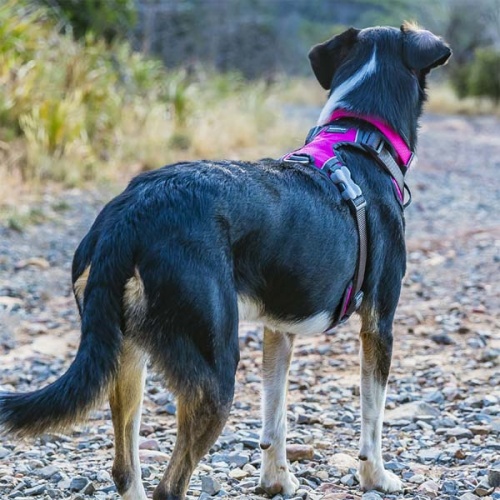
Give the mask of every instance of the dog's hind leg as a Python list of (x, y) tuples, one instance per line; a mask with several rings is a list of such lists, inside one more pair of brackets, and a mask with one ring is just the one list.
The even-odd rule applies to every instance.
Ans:
[[(205, 296), (203, 312), (198, 323), (185, 333), (171, 336), (170, 352), (174, 353), (166, 362), (165, 370), (169, 383), (177, 397), (177, 436), (175, 446), (166, 471), (153, 495), (153, 500), (181, 500), (185, 498), (191, 476), (200, 459), (206, 454), (221, 432), (229, 415), (234, 393), (235, 374), (239, 358), (238, 333), (238, 320), (236, 294), (232, 296), (229, 290), (221, 290), (220, 299), (213, 299), (217, 292), (208, 290)], [(195, 317), (192, 311), (190, 316), (179, 318), (176, 324), (180, 329)], [(220, 289), (229, 289), (226, 285)]]
[(138, 450), (138, 442), (143, 393), (146, 371), (145, 365), (147, 359), (143, 352), (129, 342), (125, 342), (120, 359), (120, 365), (109, 396), (115, 435), (115, 456), (112, 473), (116, 488), (124, 500), (146, 500), (146, 495), (141, 480), (141, 471)]
[(362, 326), (360, 334), (361, 342), (361, 410), (362, 414), (360, 450), (360, 477), (361, 487), (366, 490), (375, 489), (390, 492), (399, 491), (402, 487), (402, 483), (396, 475), (389, 471), (385, 470), (381, 450), (381, 440), (387, 381), (391, 363), (393, 338), (392, 337), (392, 314), (381, 317), (376, 310), (365, 307), (361, 310), (362, 320)]
[(293, 495), (299, 485), (298, 481), (289, 470), (286, 457), (286, 431), (287, 423), (286, 402), (287, 380), (292, 354), (294, 336), (272, 331), (266, 328), (264, 332), (263, 371), (263, 427), (261, 439), (262, 461), (260, 480), (260, 485), (268, 494), (273, 495), (280, 493), (287, 495)]

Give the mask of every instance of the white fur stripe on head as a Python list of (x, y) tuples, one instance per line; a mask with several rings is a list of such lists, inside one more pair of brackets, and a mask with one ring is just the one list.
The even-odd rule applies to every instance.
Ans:
[(376, 68), (376, 45), (370, 59), (358, 72), (353, 75), (340, 85), (334, 89), (322, 110), (317, 123), (319, 125), (323, 125), (327, 123), (331, 115), (335, 109), (339, 108), (342, 103), (343, 98), (356, 87), (366, 78), (375, 72)]

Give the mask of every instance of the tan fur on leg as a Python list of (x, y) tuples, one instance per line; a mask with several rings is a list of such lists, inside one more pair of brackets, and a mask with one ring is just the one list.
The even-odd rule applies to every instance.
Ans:
[(115, 458), (113, 466), (113, 477), (118, 490), (124, 500), (146, 500), (146, 495), (141, 480), (141, 471), (138, 450), (138, 442), (144, 384), (146, 373), (146, 355), (130, 342), (125, 342), (120, 359), (120, 367), (113, 386), (110, 392), (110, 403), (115, 436)]

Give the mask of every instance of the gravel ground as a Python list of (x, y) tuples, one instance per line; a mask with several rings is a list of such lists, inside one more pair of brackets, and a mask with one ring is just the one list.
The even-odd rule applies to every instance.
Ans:
[[(407, 212), (408, 270), (395, 326), (396, 346), (388, 393), (383, 445), (387, 467), (403, 478), (407, 490), (401, 495), (385, 495), (359, 491), (355, 461), (360, 425), (359, 405), (357, 320), (352, 320), (333, 334), (298, 340), (291, 370), (288, 413), (290, 453), (298, 454), (291, 467), (302, 484), (296, 498), (372, 500), (406, 498), (421, 499), (500, 499), (500, 456), (500, 363), (499, 312), (500, 224), (492, 209), (499, 206), (500, 120), (490, 117), (471, 118), (427, 116), (422, 125), (418, 167), (408, 177), (415, 201)], [(36, 209), (45, 221), (19, 232), (0, 226), (0, 311), (1, 389), (31, 390), (55, 379), (67, 367), (78, 345), (78, 319), (70, 288), (70, 265), (73, 251), (110, 193), (74, 191), (45, 197)], [(113, 452), (113, 434), (107, 405), (69, 436), (47, 435), (33, 441), (18, 442), (8, 438), (0, 439), (0, 497), (23, 499), (118, 499), (110, 475)], [(189, 498), (227, 497), (261, 499), (257, 486), (260, 457), (258, 442), (260, 426), (259, 401), (262, 333), (259, 325), (241, 324), (241, 355), (233, 410), (226, 429), (192, 476)], [(155, 375), (149, 375), (145, 397), (141, 447), (143, 481), (151, 493), (161, 476), (175, 439), (175, 403)]]

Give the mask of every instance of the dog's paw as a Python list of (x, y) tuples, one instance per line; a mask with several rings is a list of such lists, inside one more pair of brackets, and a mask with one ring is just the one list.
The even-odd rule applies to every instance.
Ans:
[(384, 469), (383, 466), (375, 467), (368, 463), (362, 462), (360, 465), (360, 485), (363, 490), (376, 490), (388, 493), (396, 492), (403, 489), (403, 482), (393, 473)]
[(278, 467), (272, 473), (261, 473), (259, 485), (262, 490), (270, 496), (273, 496), (277, 494), (281, 494), (285, 496), (293, 496), (299, 487), (300, 484), (297, 478), (290, 472), (286, 466)]

